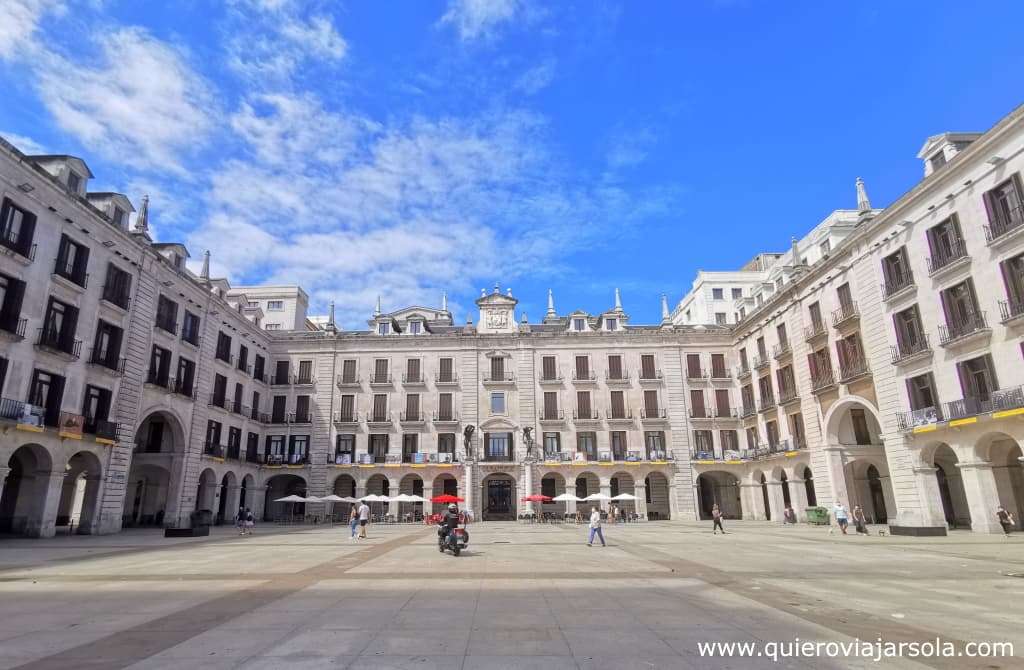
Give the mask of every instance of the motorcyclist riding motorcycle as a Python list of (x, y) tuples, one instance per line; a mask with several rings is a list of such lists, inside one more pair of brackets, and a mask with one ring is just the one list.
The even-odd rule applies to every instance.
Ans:
[(446, 544), (452, 547), (457, 547), (455, 533), (460, 521), (460, 517), (457, 504), (451, 503), (439, 524), (438, 532), (440, 549), (443, 553)]

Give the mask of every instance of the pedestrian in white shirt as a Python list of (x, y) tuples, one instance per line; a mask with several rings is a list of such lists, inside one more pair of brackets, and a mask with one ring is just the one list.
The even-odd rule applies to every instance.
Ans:
[(603, 536), (600, 513), (596, 507), (592, 507), (592, 512), (590, 518), (589, 529), (590, 527), (588, 546), (592, 546), (595, 535), (600, 539), (602, 547), (606, 546), (605, 540)]
[(370, 509), (366, 503), (362, 502), (359, 508), (358, 515), (359, 513), (359, 530), (358, 539), (366, 539), (366, 527), (368, 523), (370, 515)]

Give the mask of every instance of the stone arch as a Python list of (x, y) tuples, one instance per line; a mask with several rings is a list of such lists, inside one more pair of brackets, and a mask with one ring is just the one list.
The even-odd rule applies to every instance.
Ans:
[(950, 529), (965, 528), (970, 528), (972, 523), (971, 514), (959, 466), (960, 458), (949, 444), (940, 443), (929, 447), (931, 465), (936, 468), (936, 474), (940, 498), (945, 519)]
[(250, 510), (253, 508), (254, 501), (255, 479), (252, 474), (246, 474), (241, 481), (239, 492), (239, 507)]
[(859, 396), (851, 395), (842, 398), (834, 403), (827, 412), (823, 421), (827, 443), (831, 445), (881, 445), (881, 421), (877, 410), (871, 402)]
[[(459, 482), (457, 478), (449, 472), (443, 472), (435, 476), (432, 485), (432, 497), (443, 495), (450, 495), (467, 497), (459, 494)], [(431, 513), (442, 513), (446, 505), (442, 503), (431, 503)]]
[(717, 503), (725, 519), (742, 519), (741, 491), (739, 478), (731, 472), (711, 470), (700, 474), (697, 478), (698, 513), (701, 519), (709, 521), (712, 517), (712, 508)]
[(215, 473), (212, 468), (206, 468), (201, 472), (197, 486), (195, 510), (204, 510), (214, 513), (216, 509), (217, 498), (218, 494), (218, 481)]
[(1024, 455), (1020, 442), (1006, 435), (1004, 439), (993, 440), (986, 448), (987, 459), (991, 464), (999, 504), (1012, 514), (1016, 522), (1016, 529), (1024, 529), (1024, 463), (1022, 459)]
[(844, 471), (848, 500), (841, 500), (851, 512), (859, 505), (869, 523), (884, 523), (896, 514), (896, 510), (888, 466), (884, 455), (872, 456), (863, 455), (852, 459), (845, 464)]
[[(424, 493), (424, 482), (421, 476), (416, 473), (408, 473), (399, 481), (399, 494), (412, 495), (423, 497)], [(395, 511), (403, 521), (421, 521), (424, 509), (423, 503), (397, 503)]]
[(62, 486), (62, 481), (53, 481), (53, 459), (44, 447), (38, 444), (30, 443), (21, 446), (14, 450), (5, 465), (10, 468), (0, 498), (0, 533), (9, 533), (35, 537), (47, 537), (55, 532), (52, 519), (46, 520), (46, 503), (51, 486)]
[(143, 417), (135, 431), (135, 454), (180, 453), (186, 451), (187, 443), (185, 429), (185, 423), (174, 409), (166, 406), (155, 406), (142, 413)]
[(272, 475), (265, 482), (264, 520), (268, 521), (277, 520), (285, 520), (291, 517), (301, 517), (305, 515), (305, 503), (289, 503), (275, 502), (279, 499), (291, 495), (306, 496), (308, 488), (307, 481), (303, 475), (292, 472)]
[(351, 475), (347, 473), (342, 473), (337, 476), (334, 481), (332, 487), (333, 494), (342, 497), (347, 497), (356, 498), (357, 484), (355, 478)]
[(100, 490), (103, 479), (103, 469), (99, 458), (90, 451), (81, 451), (74, 454), (68, 461), (66, 468), (56, 520), (57, 527), (66, 527), (68, 531), (80, 534), (89, 534), (98, 532), (100, 523)]
[(802, 471), (802, 477), (804, 481), (805, 491), (808, 506), (817, 506), (817, 500), (813, 473), (810, 467), (804, 464)]
[(218, 500), (218, 505), (216, 517), (216, 523), (219, 524), (232, 521), (239, 512), (239, 489), (236, 476), (233, 471), (229, 470), (224, 474), (219, 483)]
[(132, 462), (122, 516), (122, 525), (126, 527), (133, 526), (163, 526), (170, 488), (170, 477), (169, 463), (145, 462), (137, 462), (138, 456), (134, 456)]
[[(549, 471), (541, 474), (541, 482), (540, 493), (549, 497), (554, 498), (567, 492), (565, 477), (559, 471)], [(559, 501), (542, 504), (542, 508), (543, 512), (553, 515), (558, 518), (563, 518), (565, 514), (569, 513), (569, 504), (564, 501)]]
[(572, 492), (578, 497), (583, 498), (590, 495), (601, 492), (601, 484), (599, 476), (591, 471), (584, 471), (576, 474), (572, 488)]
[(495, 472), (487, 475), (481, 480), (482, 502), (482, 520), (514, 520), (518, 509), (517, 482), (515, 475), (503, 472)]
[(671, 518), (670, 503), (669, 498), (671, 494), (669, 480), (661, 471), (650, 471), (645, 478), (645, 493), (648, 519), (655, 520), (667, 520)]

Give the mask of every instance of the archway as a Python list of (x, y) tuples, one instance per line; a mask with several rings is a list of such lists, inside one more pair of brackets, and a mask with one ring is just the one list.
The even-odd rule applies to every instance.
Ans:
[(766, 476), (762, 473), (761, 473), (758, 480), (761, 490), (763, 502), (763, 511), (765, 519), (771, 521), (771, 509), (767, 481)]
[(788, 479), (785, 470), (780, 470), (778, 478), (781, 483), (781, 487), (783, 498), (784, 509), (788, 508), (792, 506), (791, 498)]
[[(541, 494), (553, 498), (562, 495), (566, 492), (566, 484), (565, 479), (560, 473), (554, 472), (550, 472), (543, 475), (541, 479)], [(543, 512), (553, 515), (557, 518), (564, 518), (564, 515), (568, 513), (568, 504), (564, 501), (559, 501), (542, 504)]]
[(213, 514), (215, 509), (217, 494), (217, 479), (215, 474), (212, 469), (206, 468), (200, 475), (197, 488), (195, 509), (208, 511)]
[(882, 444), (880, 422), (877, 411), (871, 403), (858, 396), (847, 396), (833, 404), (828, 411), (825, 418), (826, 435), (828, 444), (854, 446), (878, 446)]
[(277, 474), (266, 481), (266, 488), (264, 510), (264, 521), (284, 520), (294, 517), (305, 517), (305, 503), (294, 503), (276, 502), (278, 499), (292, 495), (305, 497), (307, 492), (307, 484), (304, 478), (295, 474)]
[[(459, 489), (458, 480), (451, 474), (446, 472), (436, 476), (433, 482), (433, 486), (432, 497), (443, 495), (448, 495), (459, 496)], [(442, 503), (432, 503), (431, 511), (436, 514), (443, 512), (446, 506)]]
[(506, 473), (493, 473), (483, 478), (481, 486), (483, 504), (482, 517), (483, 521), (502, 520), (514, 520), (517, 510), (516, 483), (514, 478)]
[(1024, 465), (1021, 460), (1022, 448), (1015, 439), (1003, 433), (998, 433), (984, 437), (975, 448), (979, 459), (992, 463), (992, 474), (995, 481), (998, 503), (1014, 516), (1018, 529), (1024, 529)]
[(185, 439), (181, 421), (170, 410), (157, 410), (151, 412), (143, 419), (135, 433), (135, 446), (134, 453), (139, 454), (167, 454), (185, 451)]
[[(575, 480), (573, 493), (581, 499), (597, 493), (601, 493), (600, 481), (597, 475), (592, 472), (584, 472), (578, 474)], [(590, 505), (586, 505), (588, 513)]]
[(98, 531), (99, 491), (102, 478), (102, 465), (94, 453), (83, 451), (75, 454), (69, 459), (65, 474), (57, 516), (56, 525), (67, 529), (68, 533), (88, 534)]
[[(633, 475), (627, 472), (619, 472), (612, 475), (610, 482), (610, 494), (613, 498), (621, 494), (635, 495), (635, 481)], [(636, 514), (636, 503), (630, 500), (614, 501), (614, 503), (623, 513), (631, 517)]]
[(218, 508), (217, 512), (216, 523), (220, 524), (234, 519), (236, 515), (240, 510), (236, 496), (239, 492), (237, 488), (237, 479), (232, 472), (228, 472), (223, 477), (220, 484)]
[[(424, 489), (424, 483), (421, 477), (416, 474), (406, 474), (399, 483), (399, 494), (423, 497)], [(423, 510), (423, 503), (398, 503), (395, 511), (403, 521), (418, 521), (422, 520)]]
[(20, 447), (13, 452), (6, 466), (10, 468), (0, 499), (0, 533), (9, 533), (37, 537), (47, 534), (44, 517), (47, 494), (51, 485), (61, 485), (57, 483), (51, 484), (52, 458), (42, 446), (35, 444), (28, 444)]
[(869, 521), (878, 524), (886, 524), (888, 520), (888, 512), (886, 506), (884, 492), (880, 475), (876, 466), (872, 464), (868, 466), (866, 473), (868, 483), (869, 497), (872, 509), (872, 513), (869, 517), (866, 509), (864, 511)]
[(945, 444), (941, 444), (934, 449), (933, 462), (936, 469), (936, 475), (945, 518), (950, 529), (964, 528), (969, 529), (971, 525), (971, 516), (961, 475), (958, 466), (959, 459), (952, 448)]
[(809, 467), (805, 467), (803, 473), (804, 483), (808, 506), (817, 506), (816, 495), (812, 471)]
[[(382, 474), (374, 474), (366, 481), (365, 490), (365, 495), (370, 495), (389, 496), (398, 494), (392, 492), (390, 482), (386, 476)], [(380, 503), (368, 503), (374, 515), (379, 513), (382, 516), (390, 511), (391, 503), (384, 502)]]
[(667, 477), (660, 472), (652, 472), (645, 477), (647, 515), (649, 520), (667, 520), (671, 518), (669, 495), (669, 483)]
[(163, 526), (169, 490), (170, 474), (166, 468), (155, 464), (138, 464), (133, 461), (128, 487), (126, 492), (124, 509), (122, 520), (124, 526)]
[(710, 520), (712, 516), (713, 505), (718, 504), (724, 518), (729, 519), (742, 519), (742, 512), (740, 487), (738, 478), (730, 472), (713, 471), (701, 473), (697, 479), (697, 483), (699, 506), (699, 515), (702, 520)]
[(356, 498), (356, 481), (350, 474), (340, 474), (335, 480), (332, 488), (334, 495), (341, 497), (347, 497)]
[(243, 477), (239, 493), (239, 507), (247, 510), (251, 510), (253, 503), (252, 497), (255, 484), (255, 478), (250, 474), (248, 474)]

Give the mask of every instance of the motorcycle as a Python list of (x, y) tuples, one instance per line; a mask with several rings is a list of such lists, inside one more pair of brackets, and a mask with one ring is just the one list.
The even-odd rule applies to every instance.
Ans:
[(438, 542), (439, 552), (443, 553), (447, 550), (451, 551), (455, 557), (460, 555), (461, 551), (467, 547), (469, 543), (469, 536), (467, 531), (462, 528), (456, 528), (453, 533), (449, 533), (446, 526), (440, 526), (438, 530)]

